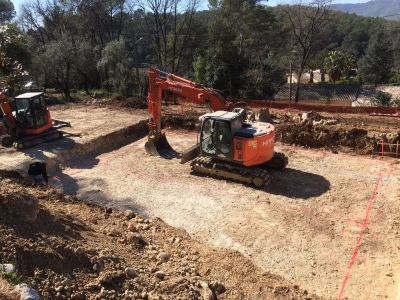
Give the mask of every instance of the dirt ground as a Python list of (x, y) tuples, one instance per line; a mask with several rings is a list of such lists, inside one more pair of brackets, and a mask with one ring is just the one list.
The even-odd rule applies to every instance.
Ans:
[(102, 136), (127, 127), (140, 121), (146, 119), (145, 110), (130, 110), (128, 111), (121, 109), (117, 111), (105, 106), (92, 106), (77, 104), (70, 105), (55, 105), (50, 107), (51, 114), (54, 119), (70, 122), (72, 127), (68, 127), (60, 129), (64, 134), (65, 138), (49, 143), (44, 143), (32, 148), (21, 151), (16, 151), (12, 148), (4, 148), (0, 146), (0, 169), (27, 169), (27, 165), (33, 161), (42, 160), (42, 161), (54, 158), (63, 152), (69, 151), (79, 145), (86, 144)]
[[(399, 133), (398, 119), (380, 118), (367, 116), (322, 114), (325, 119), (336, 118), (339, 122), (326, 128), (305, 124), (302, 130), (293, 130), (300, 127), (294, 122), (277, 124), (278, 132), (288, 126), (292, 140), (280, 139), (292, 145), (277, 143), (277, 150), (289, 155), (289, 168), (282, 172), (273, 172), (274, 180), (266, 189), (257, 189), (238, 183), (191, 174), (189, 165), (181, 165), (178, 159), (169, 160), (149, 156), (144, 150), (143, 132), (133, 137), (128, 137), (116, 146), (111, 145), (115, 137), (113, 132), (130, 127), (146, 118), (145, 110), (113, 108), (106, 106), (73, 105), (52, 107), (53, 118), (72, 122), (70, 145), (44, 144), (23, 154), (15, 154), (0, 148), (0, 170), (5, 164), (9, 169), (19, 164), (19, 160), (48, 158), (67, 155), (69, 161), (59, 173), (51, 173), (51, 185), (58, 190), (92, 203), (123, 211), (127, 209), (151, 219), (159, 217), (172, 226), (186, 230), (195, 239), (210, 246), (216, 246), (238, 251), (267, 274), (275, 274), (313, 293), (326, 298), (349, 299), (398, 299), (400, 292), (399, 252), (400, 246), (400, 228), (398, 202), (400, 198), (400, 172), (397, 160), (368, 155), (358, 156), (354, 153), (373, 153), (363, 151), (372, 144), (366, 137), (369, 131)], [(178, 106), (168, 109), (168, 118), (164, 120), (169, 141), (176, 150), (182, 151), (197, 141), (196, 120), (205, 109), (190, 108), (189, 113)], [(270, 294), (240, 297), (236, 294), (229, 299), (268, 299), (276, 297)], [(328, 135), (333, 144), (328, 147), (313, 141), (321, 136), (321, 132)], [(354, 147), (354, 139), (360, 137), (365, 144), (359, 151)], [(228, 265), (235, 266), (228, 256), (224, 261)], [(285, 115), (286, 111), (272, 111), (273, 114)], [(83, 145), (89, 145), (76, 152), (71, 151)], [(298, 144), (315, 148), (310, 149), (294, 146)], [(342, 140), (335, 142), (338, 131)], [(97, 154), (87, 154), (98, 147)], [(252, 272), (238, 275), (244, 278)], [(220, 260), (223, 255), (209, 259)], [(173, 128), (188, 128), (192, 131)], [(292, 116), (300, 113), (291, 111)], [(255, 286), (248, 281), (249, 287)], [(102, 142), (108, 145), (102, 148)]]
[[(179, 163), (177, 159), (169, 160), (149, 156), (143, 151), (145, 138), (117, 150), (82, 160), (91, 162), (89, 167), (66, 169), (51, 180), (53, 186), (67, 193), (75, 194), (94, 203), (121, 209), (130, 208), (148, 217), (160, 217), (169, 224), (186, 230), (197, 239), (211, 245), (227, 247), (239, 251), (265, 270), (286, 278), (319, 295), (334, 298), (343, 290), (342, 295), (354, 299), (395, 299), (397, 295), (400, 237), (398, 202), (400, 198), (400, 171), (395, 160), (311, 150), (281, 144), (276, 147), (290, 156), (288, 170), (273, 173), (274, 180), (269, 187), (259, 190), (237, 183), (190, 174), (190, 167)], [(167, 130), (169, 142), (178, 150), (182, 150), (196, 141), (196, 133), (185, 131)], [(350, 260), (356, 252), (355, 261)], [(73, 164), (79, 166), (79, 160)]]
[[(282, 278), (263, 271), (255, 266), (238, 252), (226, 249), (205, 246), (191, 239), (186, 232), (169, 226), (159, 219), (147, 219), (128, 211), (119, 212), (112, 209), (85, 204), (80, 200), (74, 197), (65, 196), (52, 189), (31, 186), (19, 179), (0, 176), (0, 262), (13, 262), (18, 269), (19, 276), (38, 290), (44, 299), (136, 299), (149, 300), (172, 299), (202, 299), (206, 300), (231, 299), (319, 299)], [(1, 277), (6, 275), (0, 274), (0, 299), (18, 299), (10, 296), (11, 287)]]

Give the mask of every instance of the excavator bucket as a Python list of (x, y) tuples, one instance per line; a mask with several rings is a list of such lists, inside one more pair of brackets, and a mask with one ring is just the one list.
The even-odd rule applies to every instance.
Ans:
[(169, 143), (164, 133), (160, 133), (160, 134), (149, 136), (148, 140), (145, 145), (145, 149), (150, 155), (155, 156), (160, 156), (167, 159), (171, 159), (180, 156), (180, 154), (173, 149)]

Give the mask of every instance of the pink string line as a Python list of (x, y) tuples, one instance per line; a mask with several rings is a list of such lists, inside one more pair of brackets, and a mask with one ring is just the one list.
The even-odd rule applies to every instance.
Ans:
[[(339, 291), (337, 298), (338, 300), (342, 299), (344, 294), (345, 288), (350, 277), (350, 273), (358, 255), (360, 245), (369, 222), (368, 220), (370, 212), (372, 209), (374, 204), (380, 187), (382, 182), (383, 176), (383, 172), (379, 174), (379, 177), (376, 183), (372, 194), (369, 200), (363, 220), (362, 226), (357, 239), (356, 245), (351, 258), (348, 264), (348, 269), (342, 284)], [(390, 176), (394, 169), (394, 165), (397, 161), (393, 161), (390, 165), (390, 167), (387, 172), (385, 176)]]

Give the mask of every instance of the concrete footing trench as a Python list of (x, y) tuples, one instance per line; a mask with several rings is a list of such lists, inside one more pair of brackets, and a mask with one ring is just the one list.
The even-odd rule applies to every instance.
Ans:
[[(288, 154), (289, 164), (286, 170), (272, 173), (274, 179), (270, 185), (262, 189), (257, 189), (238, 183), (192, 174), (188, 164), (181, 165), (179, 160), (149, 156), (144, 149), (147, 133), (146, 121), (143, 116), (132, 123), (84, 142), (46, 158), (50, 166), (50, 185), (65, 193), (76, 195), (85, 201), (121, 210), (130, 209), (147, 217), (159, 217), (172, 226), (183, 228), (194, 238), (211, 245), (235, 249), (243, 254), (267, 272), (280, 275), (317, 295), (329, 298), (368, 299), (397, 299), (400, 271), (400, 212), (398, 208), (400, 197), (400, 171), (397, 159), (356, 155), (352, 152), (332, 151), (323, 148), (311, 149), (277, 142), (277, 150)], [(180, 128), (166, 128), (166, 134), (171, 145), (178, 151), (183, 151), (197, 141), (197, 132)], [(287, 142), (288, 137), (281, 139)]]

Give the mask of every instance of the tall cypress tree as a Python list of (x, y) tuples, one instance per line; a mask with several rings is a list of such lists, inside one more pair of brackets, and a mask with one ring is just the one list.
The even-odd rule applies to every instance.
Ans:
[(393, 54), (392, 45), (385, 33), (381, 31), (372, 37), (361, 65), (361, 75), (364, 82), (368, 83), (372, 83), (376, 86), (378, 84), (387, 82), (391, 75), (391, 71), (393, 66), (394, 60)]

